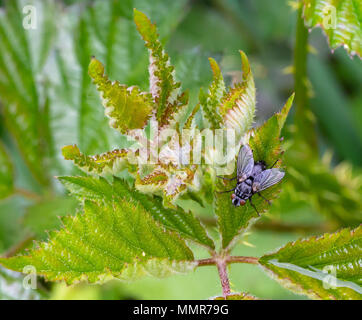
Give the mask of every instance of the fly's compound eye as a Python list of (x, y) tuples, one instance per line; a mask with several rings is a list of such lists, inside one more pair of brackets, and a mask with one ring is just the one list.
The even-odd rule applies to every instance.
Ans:
[(246, 201), (244, 200), (240, 200), (240, 205), (242, 205), (242, 206), (246, 204)]
[(231, 199), (233, 199), (237, 196), (235, 194), (231, 194)]

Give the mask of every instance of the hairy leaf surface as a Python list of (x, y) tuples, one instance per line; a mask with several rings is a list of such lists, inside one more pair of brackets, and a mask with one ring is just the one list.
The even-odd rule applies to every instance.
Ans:
[(331, 49), (335, 49), (342, 45), (350, 54), (358, 54), (361, 58), (362, 54), (362, 2), (358, 0), (337, 0), (332, 1), (320, 0), (304, 0), (304, 13), (305, 21), (308, 27), (321, 26), (327, 35)]
[(238, 142), (251, 127), (254, 119), (255, 108), (256, 102), (254, 81), (247, 55), (242, 50), (240, 52), (242, 63), (242, 82), (235, 85), (235, 87), (231, 88), (230, 92), (223, 97), (220, 108), (220, 113), (223, 118), (225, 127), (231, 129), (235, 129), (235, 136)]
[(52, 198), (45, 198), (31, 206), (27, 207), (26, 213), (22, 221), (24, 225), (34, 234), (37, 240), (41, 240), (46, 239), (47, 235), (47, 231), (59, 228), (61, 224), (60, 217), (72, 214), (76, 211), (77, 204), (76, 200), (70, 197), (54, 197)]
[(9, 258), (0, 258), (0, 263), (6, 267), (20, 272), (25, 265), (33, 265), (39, 274), (52, 281), (63, 280), (69, 284), (86, 279), (89, 283), (102, 282), (112, 277), (124, 279), (133, 279), (143, 275), (151, 275), (161, 277), (174, 273), (181, 273), (192, 270), (194, 266), (192, 252), (180, 238), (175, 233), (165, 230), (153, 219), (149, 213), (136, 202), (115, 200), (111, 201), (94, 201), (86, 200), (84, 204), (84, 214), (78, 213), (75, 217), (63, 217), (64, 228), (59, 231), (52, 232), (48, 241), (40, 243), (39, 247), (29, 252), (29, 254), (16, 256)]
[(347, 228), (333, 234), (325, 234), (319, 237), (314, 237), (289, 243), (275, 253), (269, 254), (262, 257), (259, 261), (266, 269), (272, 273), (281, 284), (299, 293), (305, 294), (313, 298), (324, 299), (362, 299), (362, 270), (361, 265), (362, 243), (362, 228), (358, 227), (354, 231)]
[(88, 173), (102, 174), (109, 173), (114, 173), (118, 172), (127, 165), (127, 153), (128, 153), (126, 149), (119, 149), (104, 153), (99, 155), (91, 156), (87, 156), (80, 152), (79, 148), (76, 145), (64, 146), (62, 150), (63, 155), (66, 160), (72, 160), (79, 168)]
[(150, 54), (149, 56), (150, 62), (149, 68), (150, 80), (150, 91), (157, 105), (156, 119), (163, 125), (167, 124), (169, 120), (168, 118), (177, 108), (177, 101), (180, 89), (180, 83), (175, 81), (174, 68), (171, 64), (168, 54), (164, 50), (163, 46), (159, 40), (157, 32), (156, 25), (151, 23), (151, 22), (145, 14), (135, 9), (134, 12), (134, 20), (138, 30), (145, 42)]
[(213, 58), (209, 58), (209, 60), (213, 74), (213, 80), (210, 86), (207, 95), (201, 91), (199, 96), (200, 102), (206, 117), (211, 124), (211, 128), (215, 129), (219, 128), (222, 123), (222, 119), (219, 113), (219, 105), (222, 98), (226, 93), (225, 83), (221, 72), (219, 67), (217, 63)]
[[(264, 161), (268, 168), (272, 166), (276, 160), (280, 159), (281, 155), (281, 142), (279, 138), (281, 130), (284, 124), (286, 118), (291, 107), (294, 95), (292, 95), (287, 102), (281, 111), (273, 116), (259, 128), (253, 132), (249, 142), (250, 147), (253, 151), (254, 161)], [(234, 238), (245, 230), (258, 218), (258, 215), (248, 201), (244, 206), (235, 208), (232, 204), (230, 198), (230, 192), (216, 195), (216, 214), (218, 217), (218, 224), (222, 237), (222, 243), (224, 248), (230, 247)], [(268, 203), (258, 195), (253, 195), (252, 200), (260, 215), (268, 209)], [(262, 195), (267, 199), (272, 200), (276, 198), (280, 190), (280, 183), (262, 191)], [(219, 187), (228, 190), (235, 187), (235, 180), (225, 183), (223, 186), (220, 182)], [(278, 163), (273, 167), (279, 167)]]
[(153, 109), (153, 103), (152, 98), (148, 93), (142, 92), (136, 87), (129, 87), (122, 85), (117, 81), (111, 82), (105, 72), (103, 65), (96, 59), (93, 58), (92, 59), (89, 66), (89, 74), (97, 86), (97, 90), (101, 92), (106, 115), (110, 118), (110, 126), (124, 133), (131, 129), (143, 128), (146, 124), (150, 116)]
[(151, 197), (130, 189), (127, 184), (118, 178), (114, 177), (113, 184), (109, 184), (103, 177), (99, 179), (90, 177), (60, 177), (59, 179), (69, 191), (81, 200), (86, 199), (94, 200), (107, 199), (110, 201), (113, 199), (118, 199), (118, 201), (131, 201), (135, 202), (149, 212), (156, 221), (162, 224), (167, 228), (178, 232), (182, 235), (196, 242), (212, 249), (214, 248), (213, 242), (208, 236), (205, 230), (198, 219), (190, 212), (185, 212), (178, 208), (174, 209), (167, 209), (163, 207), (162, 200), (158, 197)]

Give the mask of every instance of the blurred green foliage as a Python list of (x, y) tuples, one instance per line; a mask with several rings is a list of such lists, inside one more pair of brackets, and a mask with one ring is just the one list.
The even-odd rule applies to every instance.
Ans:
[[(110, 78), (129, 85), (138, 85), (145, 90), (148, 82), (148, 57), (132, 20), (133, 7), (146, 13), (158, 26), (184, 89), (190, 89), (191, 101), (196, 101), (200, 87), (207, 87), (212, 78), (207, 59), (210, 55), (218, 61), (229, 85), (241, 77), (238, 50), (242, 49), (248, 54), (256, 82), (258, 107), (256, 125), (260, 125), (283, 104), (293, 90), (293, 53), (295, 42), (296, 11), (285, 0), (210, 0), (178, 1), (156, 0), (129, 0), (125, 1), (107, 0), (28, 1), (2, 0), (0, 4), (0, 195), (0, 202), (0, 254), (13, 254), (32, 246), (31, 240), (45, 238), (45, 230), (57, 228), (59, 223), (56, 217), (75, 213), (76, 202), (69, 198), (53, 176), (80, 172), (61, 159), (61, 146), (77, 143), (86, 154), (103, 152), (115, 147), (120, 147), (125, 142), (108, 125), (97, 93), (87, 73), (90, 57), (94, 55), (105, 63), (106, 71)], [(313, 151), (298, 138), (300, 130), (291, 118), (285, 131), (287, 178), (280, 199), (274, 203), (270, 211), (250, 232), (250, 236), (242, 239), (235, 250), (238, 254), (257, 256), (304, 235), (333, 231), (342, 226), (356, 225), (361, 222), (362, 190), (361, 174), (362, 156), (362, 94), (360, 88), (362, 80), (361, 60), (357, 57), (350, 58), (342, 47), (331, 53), (326, 39), (320, 29), (315, 29), (309, 34), (308, 77), (308, 92), (319, 148)], [(157, 299), (204, 299), (220, 293), (216, 268), (206, 267), (186, 276), (178, 276), (162, 280), (146, 279), (127, 284), (113, 281), (103, 286), (80, 286), (47, 285), (47, 296), (53, 299), (113, 299), (136, 298)], [(285, 290), (253, 266), (233, 264), (230, 268), (232, 288), (241, 288), (260, 298), (291, 299), (302, 298)], [(36, 4), (38, 23), (36, 30), (25, 30), (22, 26), (24, 4)], [(37, 294), (31, 297), (0, 290), (0, 299), (40, 298)], [(23, 281), (0, 270), (0, 283)], [(213, 224), (204, 208), (203, 213), (205, 220)], [(200, 250), (199, 258), (206, 254)]]

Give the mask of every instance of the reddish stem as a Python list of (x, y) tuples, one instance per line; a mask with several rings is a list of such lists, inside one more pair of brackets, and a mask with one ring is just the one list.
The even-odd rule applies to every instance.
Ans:
[[(242, 256), (228, 256), (230, 257), (226, 257), (224, 260), (226, 264), (235, 263), (241, 263), (258, 264), (258, 258), (254, 257)], [(217, 260), (216, 262), (215, 258), (208, 258), (206, 259), (201, 259), (196, 262), (198, 262), (198, 266), (202, 266), (215, 265), (217, 264)]]
[(258, 264), (259, 259), (255, 257), (239, 256), (216, 256), (211, 258), (203, 259), (197, 261), (198, 266), (204, 266), (215, 265), (217, 266), (223, 292), (223, 296), (225, 297), (230, 294), (230, 285), (227, 270), (227, 265), (230, 263), (243, 263)]
[(245, 263), (254, 264), (258, 264), (259, 258), (254, 257), (242, 256), (231, 256), (226, 259), (227, 264), (228, 263)]
[(230, 287), (229, 280), (227, 272), (227, 264), (225, 260), (218, 260), (216, 264), (217, 266), (219, 275), (221, 282), (223, 293), (223, 295), (226, 299), (226, 296), (230, 294)]

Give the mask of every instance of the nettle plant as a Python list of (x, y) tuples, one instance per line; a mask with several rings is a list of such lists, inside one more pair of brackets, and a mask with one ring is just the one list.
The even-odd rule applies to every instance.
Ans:
[[(217, 179), (217, 170), (222, 170), (224, 177), (234, 177), (236, 159), (241, 145), (248, 143), (252, 150), (255, 162), (263, 160), (268, 168), (277, 161), (275, 167), (281, 167), (282, 148), (280, 134), (293, 101), (293, 94), (281, 110), (257, 129), (251, 129), (255, 110), (255, 90), (252, 72), (246, 55), (240, 50), (242, 65), (242, 81), (231, 88), (226, 88), (217, 62), (210, 58), (213, 80), (207, 92), (201, 91), (198, 105), (190, 107), (187, 93), (181, 91), (181, 84), (176, 81), (174, 68), (158, 37), (155, 25), (142, 13), (134, 10), (134, 21), (149, 51), (150, 92), (142, 92), (138, 87), (129, 87), (108, 79), (101, 62), (92, 57), (89, 67), (89, 73), (102, 97), (106, 115), (110, 118), (110, 125), (128, 138), (128, 147), (93, 156), (83, 155), (76, 145), (63, 147), (63, 155), (87, 173), (87, 176), (64, 176), (58, 178), (70, 193), (79, 199), (82, 208), (76, 215), (62, 218), (63, 226), (62, 230), (50, 232), (48, 241), (40, 243), (27, 253), (8, 258), (0, 258), (0, 263), (6, 267), (18, 271), (29, 265), (33, 266), (38, 274), (50, 281), (65, 281), (68, 285), (79, 282), (100, 283), (113, 278), (131, 280), (146, 275), (161, 277), (190, 272), (201, 266), (213, 265), (217, 267), (222, 287), (222, 299), (257, 299), (246, 293), (231, 293), (227, 269), (230, 263), (248, 263), (260, 266), (284, 286), (314, 298), (355, 299), (361, 298), (360, 280), (361, 227), (354, 230), (344, 229), (336, 233), (289, 243), (274, 253), (258, 257), (233, 256), (231, 253), (241, 235), (260, 217), (249, 203), (236, 208), (232, 205), (229, 194), (216, 192), (234, 187), (235, 182)], [(184, 161), (185, 154), (193, 153), (195, 143), (200, 143), (200, 132), (205, 129), (215, 132), (231, 130), (237, 142), (228, 165), (223, 168), (212, 163), (216, 148), (205, 148), (201, 153), (201, 161), (197, 163)], [(217, 237), (211, 237), (193, 208), (210, 208), (217, 218)], [(196, 259), (189, 244), (202, 246), (209, 252), (210, 258)], [(281, 187), (280, 182), (262, 192), (264, 198), (271, 200), (276, 199)], [(269, 204), (261, 197), (254, 197), (252, 201), (260, 214), (268, 210)], [(146, 160), (157, 159), (146, 162), (140, 145), (152, 146), (146, 154)], [(180, 137), (186, 129), (189, 137), (180, 142)], [(325, 270), (326, 266), (336, 273), (328, 274)]]

